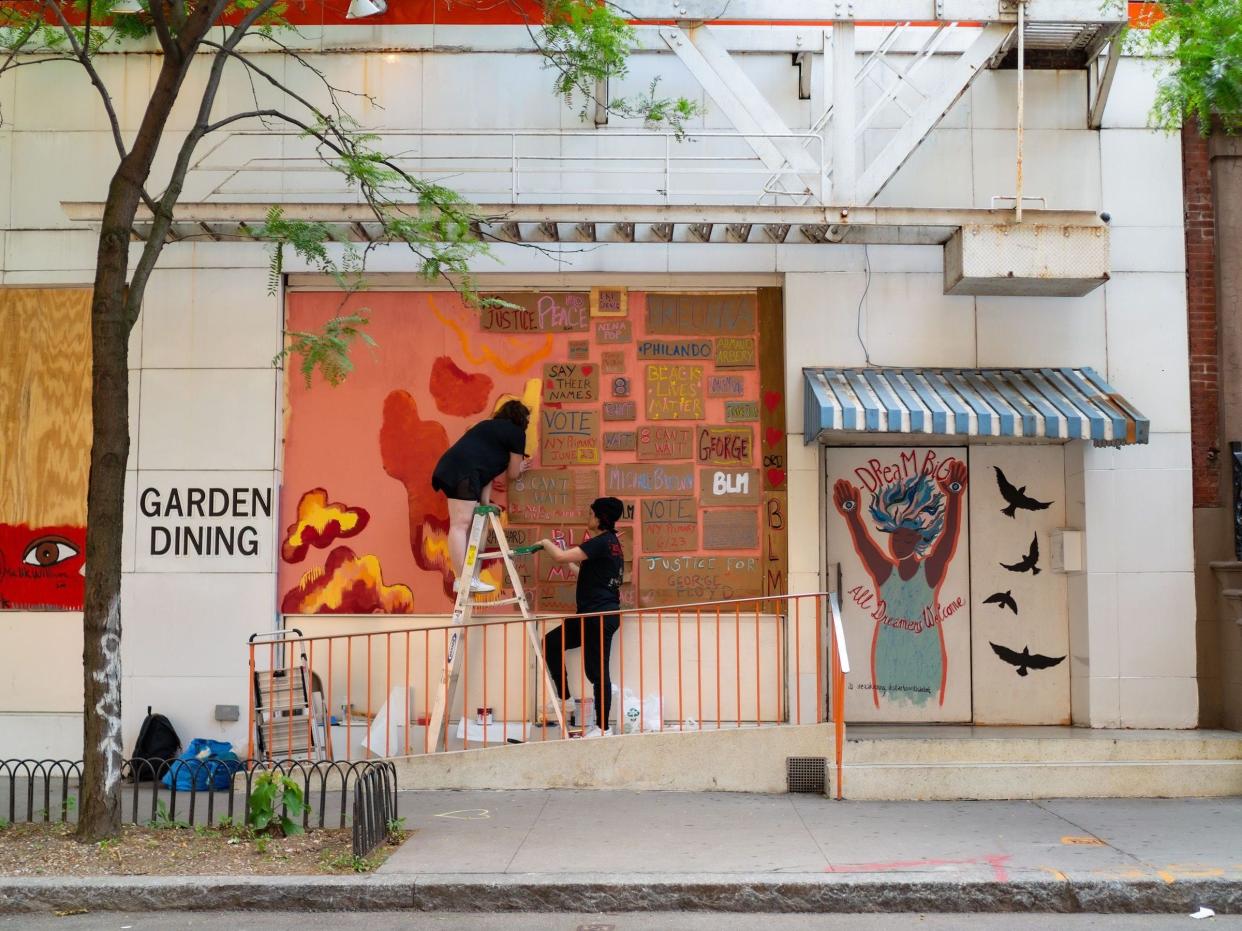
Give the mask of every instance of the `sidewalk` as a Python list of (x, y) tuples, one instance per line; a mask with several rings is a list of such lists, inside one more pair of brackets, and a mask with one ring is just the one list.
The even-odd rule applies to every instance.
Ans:
[(1203, 904), (1221, 913), (1242, 913), (1242, 799), (1082, 800), (1031, 802), (836, 802), (816, 796), (559, 790), (401, 792), (400, 811), (413, 835), (374, 876), (262, 878), (106, 878), (78, 881), (0, 881), (0, 910), (59, 908), (89, 900), (92, 909), (174, 908), (408, 908), (451, 911), (582, 911), (705, 910), (767, 912), (858, 911), (1004, 912), (1008, 911), (1189, 912)]

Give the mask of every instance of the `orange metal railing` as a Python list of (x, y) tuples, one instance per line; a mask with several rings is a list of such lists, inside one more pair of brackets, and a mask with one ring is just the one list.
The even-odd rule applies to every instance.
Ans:
[[(438, 740), (426, 729), (446, 674), (450, 637), (458, 633), (459, 679), (439, 735), (446, 750), (484, 747), (566, 736), (547, 709), (556, 699), (537, 659), (550, 632), (565, 626), (551, 663), (560, 669), (561, 694), (593, 699), (597, 679), (613, 734), (669, 730), (706, 730), (821, 722), (833, 719), (838, 798), (844, 745), (844, 678), (848, 664), (836, 595), (814, 593), (622, 610), (611, 640), (609, 664), (602, 663), (605, 634), (599, 615), (523, 618), (477, 615), (469, 624), (456, 626), (432, 618), (426, 626), (315, 635), (314, 626), (363, 623), (331, 617), (299, 617), (309, 636), (296, 627), (252, 639), (248, 646), (251, 680), (249, 757), (343, 759), (434, 753)], [(574, 632), (589, 641), (590, 650), (575, 645)], [(595, 722), (581, 719), (571, 736)], [(376, 624), (409, 621), (392, 617)]]

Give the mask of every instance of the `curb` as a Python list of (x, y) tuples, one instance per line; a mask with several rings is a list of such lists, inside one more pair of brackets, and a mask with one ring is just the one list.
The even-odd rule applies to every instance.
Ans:
[(84, 908), (93, 911), (251, 911), (406, 910), (460, 912), (609, 912), (688, 911), (772, 913), (919, 912), (946, 913), (1048, 912), (1053, 913), (1187, 913), (1205, 904), (1220, 914), (1242, 914), (1242, 882), (1212, 879), (1179, 881), (1074, 880), (956, 881), (925, 874), (842, 876), (815, 874), (745, 875), (695, 874), (616, 877), (603, 874), (522, 875), (468, 875), (337, 877), (121, 877), (0, 879), (0, 914)]

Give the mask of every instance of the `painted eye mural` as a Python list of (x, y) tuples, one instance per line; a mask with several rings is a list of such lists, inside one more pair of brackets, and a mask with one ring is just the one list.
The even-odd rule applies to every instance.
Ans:
[(84, 590), (85, 528), (65, 526), (30, 528), (24, 525), (0, 524), (0, 608), (27, 610), (81, 610)]

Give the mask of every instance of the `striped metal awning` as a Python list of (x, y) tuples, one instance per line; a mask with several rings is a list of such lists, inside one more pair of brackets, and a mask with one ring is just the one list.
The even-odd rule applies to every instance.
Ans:
[(833, 433), (890, 434), (924, 434), (949, 437), (988, 437), (1064, 441), (1082, 439), (1110, 446), (1148, 442), (1149, 421), (1090, 368), (964, 369), (805, 368), (805, 443), (826, 440)]

